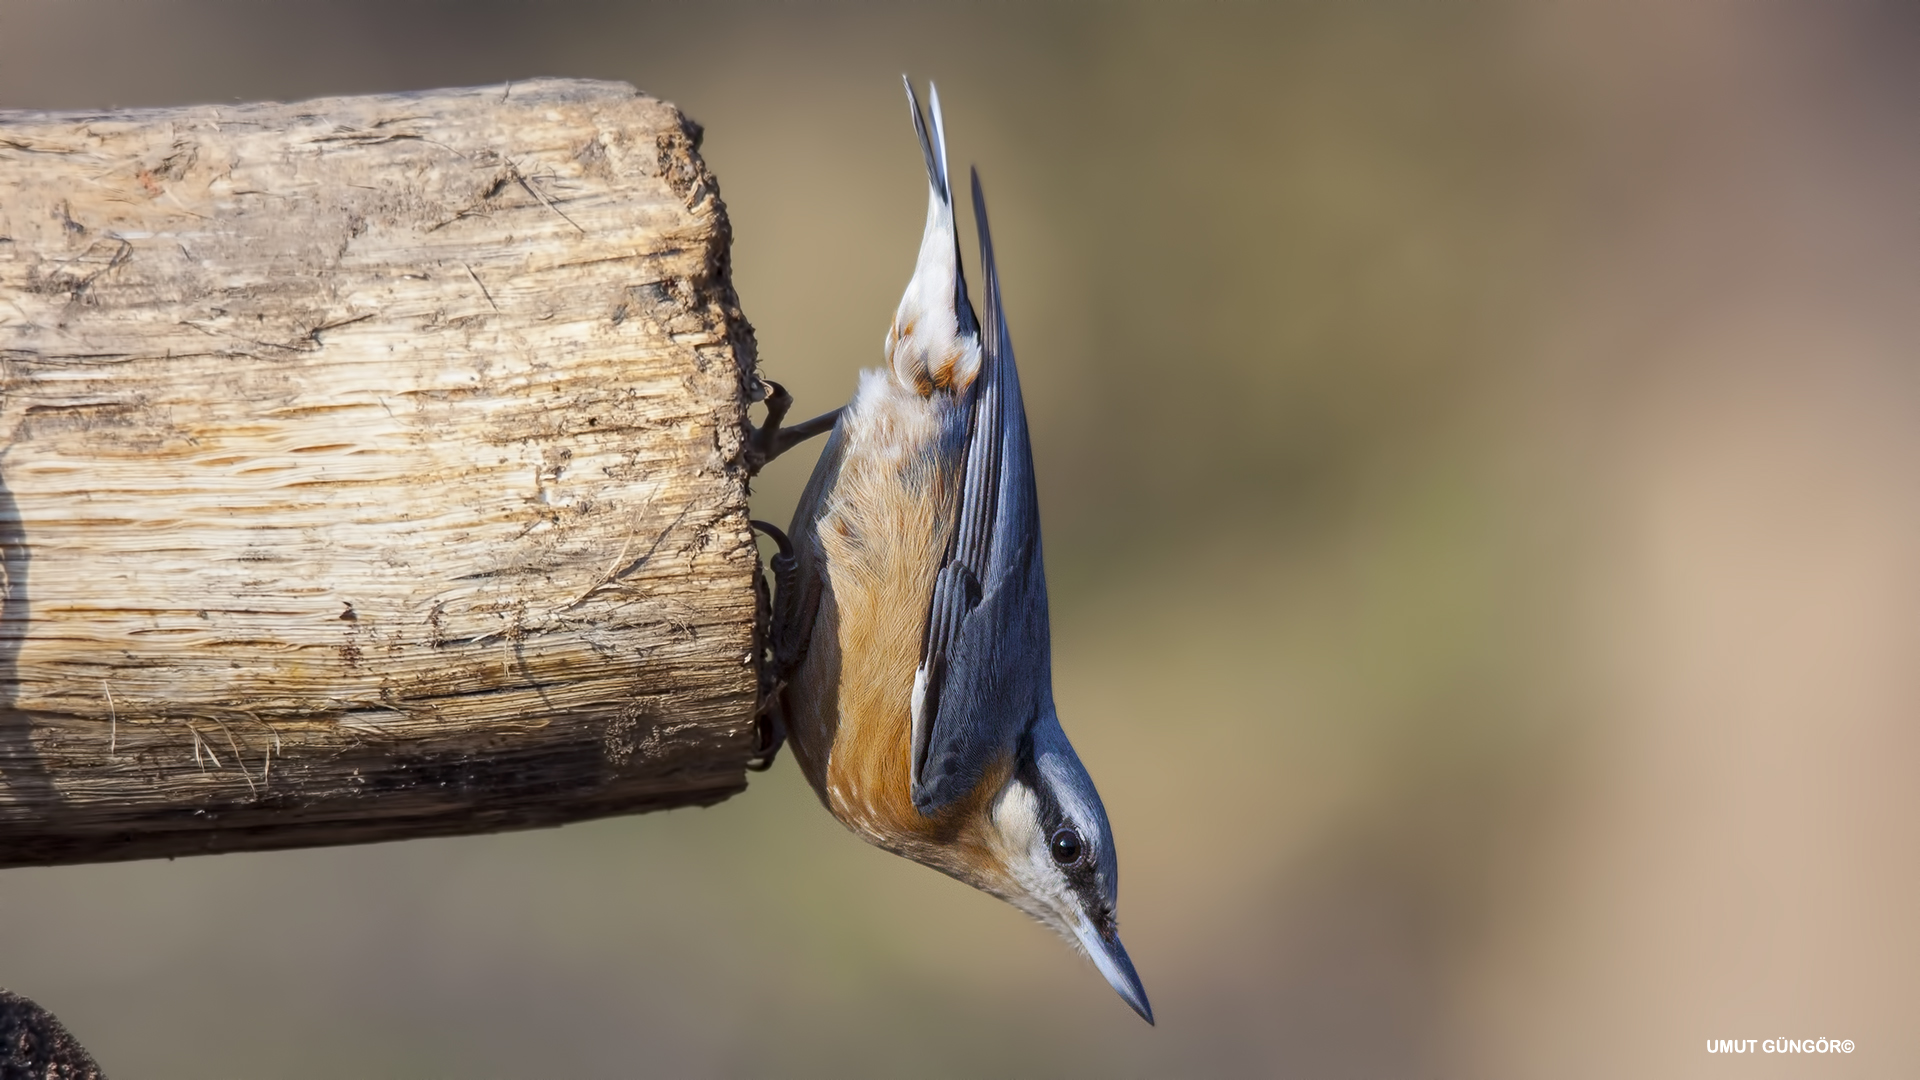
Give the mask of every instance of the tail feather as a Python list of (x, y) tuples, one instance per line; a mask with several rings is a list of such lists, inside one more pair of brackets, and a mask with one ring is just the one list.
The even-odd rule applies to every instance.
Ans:
[(904, 78), (914, 126), (928, 174), (929, 198), (927, 221), (916, 265), (885, 342), (889, 362), (898, 383), (923, 396), (930, 395), (937, 389), (960, 393), (971, 385), (979, 367), (978, 321), (969, 300), (960, 255), (948, 170), (943, 121), (937, 90), (930, 85), (931, 131), (911, 82)]
[(952, 196), (942, 112), (937, 87), (930, 81), (929, 86), (930, 104), (933, 128), (934, 144), (938, 156), (939, 180), (938, 184), (945, 202), (952, 205)]
[(933, 126), (934, 136), (930, 139), (928, 127), (921, 106), (910, 79), (903, 73), (903, 81), (909, 101), (914, 128), (922, 151), (930, 186), (936, 199), (951, 207), (951, 194), (946, 171), (944, 137), (939, 109), (937, 91), (930, 86), (933, 106)]

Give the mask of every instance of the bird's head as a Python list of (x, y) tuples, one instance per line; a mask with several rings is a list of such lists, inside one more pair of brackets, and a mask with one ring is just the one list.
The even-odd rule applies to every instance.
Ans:
[(1023, 740), (997, 794), (976, 804), (968, 864), (941, 868), (1013, 904), (1073, 943), (1088, 957), (1126, 1003), (1151, 1024), (1154, 1017), (1142, 984), (1116, 930), (1117, 866), (1111, 829), (1094, 784), (1055, 720), (1048, 716)]

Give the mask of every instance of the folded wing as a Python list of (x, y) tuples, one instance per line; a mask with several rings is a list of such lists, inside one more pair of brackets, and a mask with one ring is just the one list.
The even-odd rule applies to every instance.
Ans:
[(1036, 719), (1051, 706), (1049, 623), (1032, 458), (1018, 376), (1005, 319), (983, 193), (975, 172), (972, 187), (984, 279), (981, 371), (971, 390), (958, 519), (935, 584), (914, 688), (912, 794), (917, 809), (929, 815), (971, 791), (987, 771), (1009, 755)]

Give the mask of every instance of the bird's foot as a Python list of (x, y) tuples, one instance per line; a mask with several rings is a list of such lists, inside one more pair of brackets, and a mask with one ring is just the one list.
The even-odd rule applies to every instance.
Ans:
[(842, 410), (838, 408), (798, 424), (783, 427), (782, 423), (794, 399), (779, 383), (768, 380), (769, 393), (766, 398), (767, 415), (761, 426), (751, 431), (745, 451), (749, 475), (757, 474), (766, 464), (802, 441), (832, 429)]
[(767, 696), (755, 718), (751, 752), (745, 766), (750, 771), (763, 772), (771, 768), (786, 740), (786, 731), (781, 705), (781, 695), (785, 690), (784, 684), (777, 684), (773, 692)]
[[(762, 658), (760, 703), (755, 715), (754, 742), (746, 767), (753, 771), (765, 771), (771, 767), (786, 739), (784, 716), (785, 691), (798, 659), (793, 643), (794, 633), (792, 608), (797, 577), (797, 558), (789, 539), (778, 527), (759, 520), (750, 520), (751, 527), (768, 535), (777, 545), (778, 551), (769, 561), (773, 573), (775, 593), (772, 601), (765, 653)], [(764, 578), (758, 578), (762, 604), (766, 604)]]

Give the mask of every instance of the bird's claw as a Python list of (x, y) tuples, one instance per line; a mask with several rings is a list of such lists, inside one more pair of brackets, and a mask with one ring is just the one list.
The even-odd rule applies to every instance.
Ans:
[(765, 399), (767, 414), (761, 425), (750, 432), (745, 451), (749, 475), (755, 475), (768, 463), (801, 442), (831, 429), (842, 410), (838, 408), (798, 424), (783, 427), (782, 423), (793, 402), (792, 396), (779, 383), (767, 380), (769, 391)]
[[(761, 674), (760, 704), (755, 716), (754, 743), (746, 767), (752, 771), (765, 771), (771, 767), (786, 739), (784, 716), (784, 695), (790, 678), (799, 661), (799, 651), (795, 641), (794, 610), (797, 581), (797, 557), (788, 536), (775, 525), (751, 519), (750, 526), (764, 533), (775, 542), (778, 550), (769, 561), (774, 580), (774, 596), (770, 608), (769, 633)], [(759, 587), (765, 604), (765, 578), (760, 577)], [(784, 412), (787, 403), (782, 402), (779, 411)]]
[(778, 683), (771, 694), (767, 696), (755, 718), (752, 749), (745, 766), (749, 771), (764, 772), (772, 767), (786, 739), (786, 731), (780, 703), (780, 695), (785, 689), (784, 683)]

